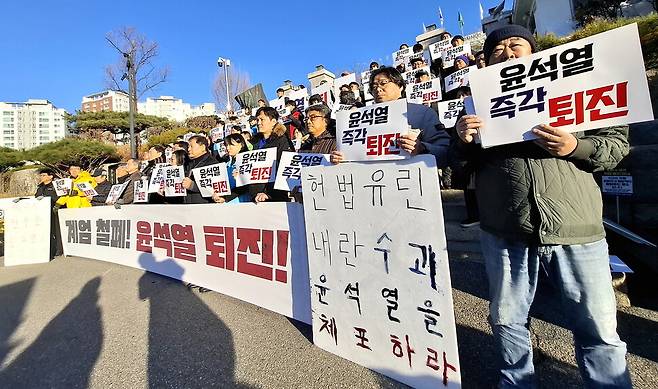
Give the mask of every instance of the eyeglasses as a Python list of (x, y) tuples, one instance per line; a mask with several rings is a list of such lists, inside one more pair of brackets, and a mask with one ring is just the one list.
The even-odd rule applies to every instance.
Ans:
[(321, 118), (325, 118), (324, 116), (318, 115), (314, 115), (312, 116), (310, 115), (305, 118), (305, 121), (310, 121), (314, 119)]
[(370, 90), (373, 91), (377, 89), (379, 87), (383, 89), (387, 84), (393, 82), (389, 79), (382, 79), (378, 82), (374, 81), (370, 84)]

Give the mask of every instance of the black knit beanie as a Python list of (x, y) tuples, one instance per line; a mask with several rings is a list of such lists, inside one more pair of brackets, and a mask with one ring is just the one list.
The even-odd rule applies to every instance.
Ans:
[(534, 37), (530, 32), (530, 31), (523, 27), (518, 25), (507, 25), (491, 32), (486, 38), (483, 49), (485, 56), (485, 61), (489, 64), (489, 59), (495, 47), (500, 41), (513, 37), (519, 37), (528, 41), (531, 46), (533, 53), (537, 51), (537, 45)]

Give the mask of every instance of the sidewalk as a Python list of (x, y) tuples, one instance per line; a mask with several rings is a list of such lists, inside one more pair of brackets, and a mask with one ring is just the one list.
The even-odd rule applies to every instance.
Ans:
[[(180, 282), (137, 270), (99, 261), (76, 258), (56, 259), (49, 264), (0, 268), (0, 387), (108, 388), (179, 387), (256, 387), (268, 388), (301, 387), (345, 388), (404, 387), (384, 377), (322, 350), (312, 345), (310, 327), (255, 306), (214, 292), (201, 294), (188, 291)], [(487, 322), (486, 280), (482, 263), (470, 260), (452, 260), (451, 269), (463, 383), (465, 388), (489, 387), (493, 383), (493, 348)], [(580, 381), (573, 354), (573, 343), (569, 332), (562, 327), (559, 313), (549, 302), (550, 290), (541, 289), (537, 305), (543, 308), (534, 314), (532, 325), (537, 357), (536, 364), (542, 387), (580, 387)], [(628, 343), (629, 365), (636, 388), (658, 388), (658, 313), (638, 308), (619, 311), (619, 329), (623, 340)]]

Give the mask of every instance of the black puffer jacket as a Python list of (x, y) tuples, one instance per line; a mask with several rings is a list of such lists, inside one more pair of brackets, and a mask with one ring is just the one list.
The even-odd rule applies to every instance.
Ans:
[(192, 170), (198, 168), (213, 165), (218, 163), (216, 159), (208, 152), (194, 159), (190, 159), (185, 166), (185, 175), (193, 181), (193, 184), (191, 188), (186, 190), (185, 204), (199, 204), (212, 203), (213, 201), (211, 197), (203, 197), (200, 192), (196, 184)]
[(476, 189), (482, 229), (503, 238), (548, 244), (568, 245), (589, 243), (602, 239), (605, 235), (602, 223), (602, 201), (600, 191), (591, 173), (614, 168), (629, 152), (628, 126), (618, 126), (574, 134), (578, 139), (578, 145), (572, 154), (563, 158), (554, 157), (533, 142), (526, 142), (483, 149), (478, 145), (455, 142), (459, 155), (471, 162), (476, 174)]

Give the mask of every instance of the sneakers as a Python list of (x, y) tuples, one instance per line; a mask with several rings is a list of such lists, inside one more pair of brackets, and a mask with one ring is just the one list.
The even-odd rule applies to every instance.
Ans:
[(476, 226), (479, 226), (480, 222), (479, 220), (467, 219), (460, 223), (460, 226), (463, 228), (468, 228)]

